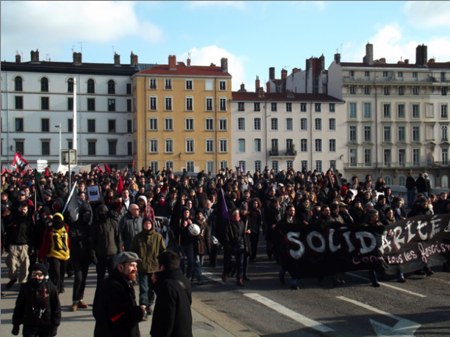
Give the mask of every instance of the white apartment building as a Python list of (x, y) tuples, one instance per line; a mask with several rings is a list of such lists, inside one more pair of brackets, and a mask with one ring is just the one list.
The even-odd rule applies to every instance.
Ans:
[(244, 171), (264, 170), (265, 166), (276, 171), (292, 168), (297, 171), (304, 169), (309, 170), (325, 171), (331, 168), (342, 171), (344, 167), (346, 148), (346, 143), (342, 141), (342, 130), (345, 126), (344, 117), (346, 113), (343, 101), (327, 95), (319, 94), (302, 94), (266, 92), (260, 87), (259, 78), (255, 81), (255, 92), (247, 92), (242, 85), (239, 91), (232, 93), (231, 116), (232, 122), (232, 164)]
[(414, 176), (426, 171), (429, 175), (433, 187), (448, 188), (450, 172), (449, 151), (449, 112), (450, 62), (437, 62), (433, 59), (427, 60), (427, 47), (423, 45), (417, 47), (415, 63), (404, 60), (388, 64), (384, 58), (373, 60), (373, 46), (367, 43), (365, 56), (362, 62), (341, 62), (341, 54), (335, 54), (334, 59), (329, 68), (325, 69), (323, 56), (306, 60), (306, 70), (293, 69), (291, 74), (278, 80), (272, 78), (270, 82), (271, 86), (287, 92), (328, 94), (345, 102), (341, 139), (345, 143), (344, 168), (347, 177), (355, 175), (362, 177), (369, 174), (375, 178), (382, 176), (389, 185), (404, 185), (407, 171)]
[[(20, 152), (27, 161), (34, 167), (38, 159), (45, 159), (54, 170), (59, 164), (61, 150), (77, 149), (77, 165), (98, 164), (107, 163), (112, 167), (123, 167), (131, 164), (133, 159), (133, 99), (131, 75), (138, 71), (137, 56), (132, 53), (129, 64), (121, 64), (119, 55), (115, 55), (112, 64), (82, 63), (82, 53), (73, 52), (73, 62), (56, 62), (40, 60), (38, 51), (31, 51), (31, 60), (23, 63), (19, 54), (14, 62), (1, 62), (1, 69), (1, 158), (2, 166), (8, 167), (12, 160), (15, 152)], [(74, 125), (74, 114), (76, 118)]]

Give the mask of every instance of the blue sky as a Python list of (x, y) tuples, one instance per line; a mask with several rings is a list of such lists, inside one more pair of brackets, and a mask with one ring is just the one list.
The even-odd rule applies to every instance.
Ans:
[(141, 63), (166, 63), (170, 54), (176, 55), (178, 61), (185, 61), (189, 54), (193, 65), (219, 64), (222, 57), (228, 57), (229, 70), (233, 77), (233, 90), (237, 90), (242, 82), (248, 90), (253, 91), (256, 75), (264, 84), (268, 77), (269, 67), (275, 67), (276, 77), (280, 77), (281, 69), (286, 68), (289, 74), (294, 67), (304, 69), (306, 58), (325, 56), (325, 68), (329, 66), (336, 52), (340, 52), (342, 62), (362, 61), (365, 51), (365, 45), (369, 42), (374, 45), (374, 58), (386, 57), (387, 62), (396, 62), (401, 59), (415, 60), (415, 48), (422, 43), (428, 46), (428, 58), (434, 57), (439, 62), (450, 61), (450, 1), (237, 1), (60, 1), (1, 1), (1, 61), (14, 61), (16, 53), (21, 53), (23, 61), (30, 61), (30, 50), (39, 50), (40, 58), (55, 61), (72, 61), (72, 51), (82, 51), (84, 62), (112, 63), (114, 52), (121, 54), (121, 63), (129, 63), (131, 51), (137, 54)]

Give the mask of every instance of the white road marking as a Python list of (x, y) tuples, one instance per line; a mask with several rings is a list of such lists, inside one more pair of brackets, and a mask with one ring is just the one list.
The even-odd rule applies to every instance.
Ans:
[(305, 326), (313, 329), (317, 331), (325, 333), (326, 332), (330, 332), (335, 331), (327, 326), (311, 319), (292, 310), (283, 306), (280, 304), (260, 295), (256, 293), (244, 293), (244, 295), (268, 307), (273, 310), (294, 320)]
[(364, 303), (342, 296), (337, 296), (336, 298), (341, 300), (346, 301), (355, 305), (376, 313), (382, 315), (389, 317), (398, 321), (393, 327), (388, 326), (382, 323), (376, 321), (372, 319), (369, 320), (375, 332), (379, 337), (414, 336), (415, 331), (421, 326), (419, 323), (405, 319), (393, 314), (384, 311), (376, 308)]
[[(427, 297), (427, 296), (422, 294), (398, 287), (382, 282), (381, 281), (380, 285), (386, 287), (407, 293), (411, 295), (423, 298)], [(358, 275), (359, 274), (349, 273), (345, 273), (353, 277), (365, 280), (369, 282), (370, 281), (368, 278)]]

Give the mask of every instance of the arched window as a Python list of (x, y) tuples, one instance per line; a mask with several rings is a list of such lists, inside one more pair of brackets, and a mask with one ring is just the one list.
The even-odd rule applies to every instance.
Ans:
[(48, 78), (44, 77), (42, 78), (41, 79), (41, 91), (44, 92), (48, 92), (49, 90), (49, 85)]
[(95, 83), (93, 79), (89, 79), (87, 82), (87, 92), (90, 93), (95, 93)]
[(69, 78), (67, 84), (67, 90), (69, 93), (73, 93), (74, 89), (74, 82), (73, 78)]
[(108, 94), (115, 94), (115, 84), (114, 80), (109, 80), (108, 83)]
[(15, 77), (15, 91), (23, 91), (23, 81), (21, 77), (20, 76), (16, 76), (18, 77)]

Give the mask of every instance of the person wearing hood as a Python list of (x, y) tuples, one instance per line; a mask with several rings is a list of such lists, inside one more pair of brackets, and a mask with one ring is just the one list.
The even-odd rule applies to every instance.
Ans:
[(92, 221), (92, 208), (87, 203), (80, 206), (78, 220), (73, 223), (69, 228), (70, 248), (70, 261), (72, 265), (74, 273), (74, 278), (72, 298), (73, 303), (71, 307), (71, 311), (77, 311), (78, 308), (88, 308), (88, 306), (83, 300), (89, 266), (91, 261), (90, 256), (89, 234)]
[(166, 247), (163, 236), (156, 231), (154, 227), (154, 223), (150, 218), (146, 217), (143, 220), (143, 230), (134, 237), (132, 243), (132, 251), (136, 253), (141, 260), (138, 264), (139, 303), (141, 305), (145, 306), (146, 310), (144, 317), (145, 320), (148, 315), (152, 313), (151, 307), (154, 302), (155, 296), (151, 280), (152, 274), (158, 270), (158, 264), (157, 257), (166, 250)]
[(89, 239), (90, 255), (90, 260), (96, 265), (97, 281), (97, 285), (104, 279), (107, 269), (110, 276), (114, 269), (113, 262), (114, 256), (120, 252), (121, 242), (119, 229), (119, 225), (116, 214), (110, 211), (105, 204), (100, 204), (96, 210), (96, 219), (90, 227)]
[(31, 268), (31, 276), (27, 283), (22, 284), (15, 305), (12, 318), (13, 328), (11, 333), (14, 335), (19, 335), (20, 325), (23, 325), (23, 336), (56, 336), (58, 327), (61, 320), (61, 307), (58, 292), (55, 286), (49, 279), (47, 269), (44, 264), (36, 263)]
[(137, 199), (137, 203), (139, 207), (140, 212), (139, 210), (140, 215), (142, 218), (146, 217), (150, 218), (154, 223), (155, 221), (155, 212), (151, 204), (153, 199), (153, 193), (149, 191), (148, 196), (142, 195), (140, 195)]
[(64, 216), (58, 212), (53, 214), (52, 225), (45, 234), (39, 252), (39, 258), (41, 262), (47, 260), (49, 264), (49, 272), (50, 278), (56, 287), (59, 293), (63, 293), (65, 291), (64, 286), (64, 282), (67, 265), (70, 257), (70, 248), (68, 228), (64, 221)]

